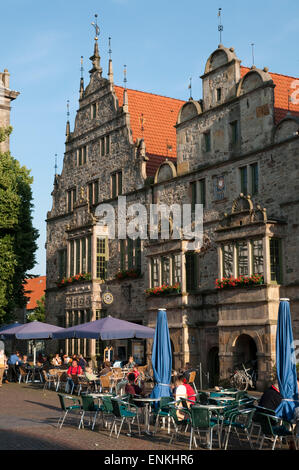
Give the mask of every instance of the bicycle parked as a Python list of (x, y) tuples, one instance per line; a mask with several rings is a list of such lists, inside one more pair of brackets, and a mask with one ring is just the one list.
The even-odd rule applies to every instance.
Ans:
[(246, 368), (242, 362), (243, 371), (242, 369), (236, 369), (233, 374), (230, 378), (230, 382), (231, 386), (236, 388), (239, 390), (244, 390), (244, 391), (248, 389), (248, 387), (255, 388), (257, 375), (256, 370), (253, 368)]

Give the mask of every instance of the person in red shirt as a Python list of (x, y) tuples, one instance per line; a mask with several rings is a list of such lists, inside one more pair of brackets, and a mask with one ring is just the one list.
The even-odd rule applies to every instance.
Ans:
[[(188, 383), (187, 382), (187, 381), (184, 377), (184, 384), (186, 388), (187, 398), (192, 401), (194, 402), (196, 401), (195, 392), (192, 386)], [(191, 403), (190, 404), (191, 406)]]
[(73, 375), (82, 375), (83, 373), (82, 367), (78, 365), (76, 360), (73, 360), (71, 365), (69, 367), (67, 372), (68, 378), (66, 386), (66, 393), (67, 391), (67, 394), (70, 389), (72, 391), (74, 387), (74, 382), (72, 378)]

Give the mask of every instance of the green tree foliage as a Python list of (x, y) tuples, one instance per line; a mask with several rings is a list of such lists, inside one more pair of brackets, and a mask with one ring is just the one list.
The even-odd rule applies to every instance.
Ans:
[[(11, 156), (10, 152), (0, 153), (0, 323), (5, 322), (10, 322), (13, 318), (13, 312), (16, 307), (23, 307), (27, 304), (24, 295), (23, 284), (27, 274), (35, 265), (35, 252), (37, 248), (36, 240), (38, 237), (38, 231), (32, 226), (32, 196), (31, 185), (33, 180), (28, 169), (21, 166), (19, 162)], [(11, 131), (11, 128), (0, 128), (0, 142), (5, 141)]]
[(45, 295), (43, 295), (40, 300), (37, 300), (37, 306), (34, 311), (34, 312), (27, 316), (27, 321), (30, 322), (35, 321), (44, 322), (45, 320)]

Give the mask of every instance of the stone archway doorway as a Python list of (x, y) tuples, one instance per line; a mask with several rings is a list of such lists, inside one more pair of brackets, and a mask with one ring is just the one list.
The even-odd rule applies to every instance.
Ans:
[(214, 387), (219, 384), (219, 347), (214, 346), (210, 349), (208, 353), (208, 363), (209, 381), (209, 385), (210, 387)]
[(237, 339), (235, 343), (233, 354), (233, 359), (234, 367), (241, 368), (243, 363), (247, 367), (253, 368), (257, 371), (257, 348), (256, 343), (252, 337), (246, 334), (241, 334)]

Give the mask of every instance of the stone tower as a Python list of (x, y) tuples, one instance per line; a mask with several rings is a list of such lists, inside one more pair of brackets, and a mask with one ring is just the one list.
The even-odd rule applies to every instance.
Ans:
[[(10, 124), (10, 119), (11, 103), (19, 94), (19, 92), (13, 91), (9, 88), (9, 79), (10, 75), (7, 69), (4, 69), (4, 72), (0, 72), (0, 127), (7, 128)], [(9, 137), (4, 142), (0, 143), (0, 152), (5, 152), (9, 150)]]

